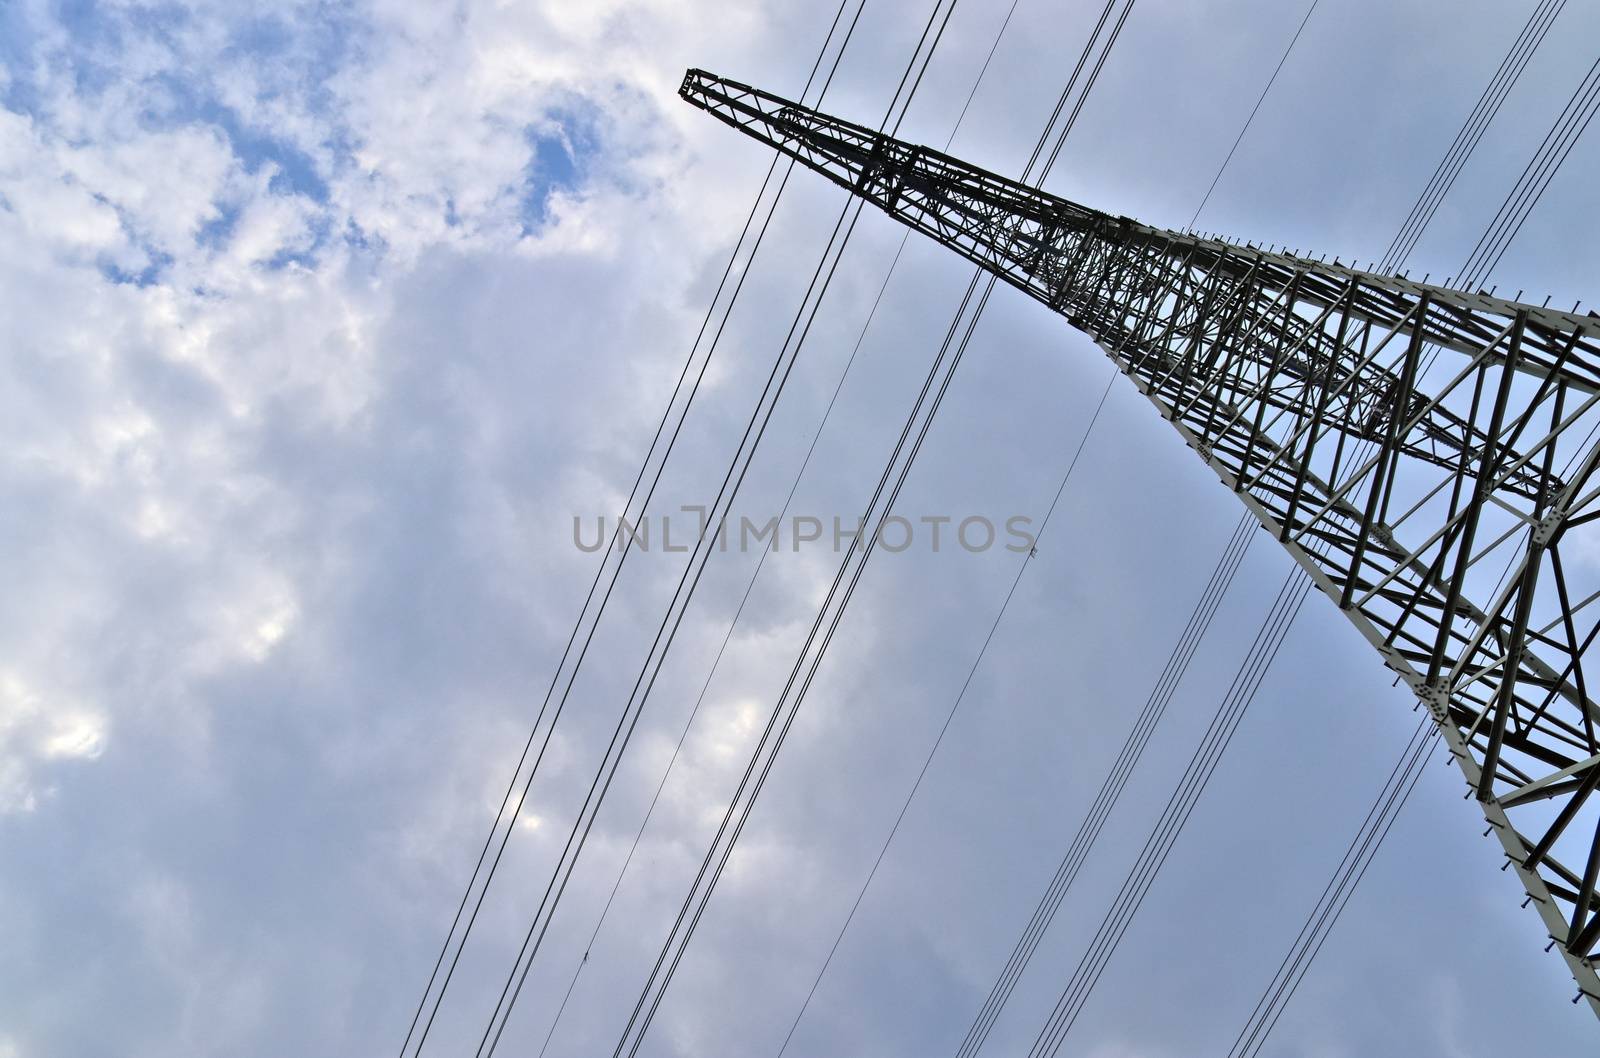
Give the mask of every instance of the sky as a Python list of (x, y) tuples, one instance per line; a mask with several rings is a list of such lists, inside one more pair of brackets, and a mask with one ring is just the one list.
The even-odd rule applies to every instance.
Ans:
[[(676, 97), (688, 66), (797, 94), (827, 27), (820, 5), (637, 0), (246, 5), (14, 0), (0, 10), (0, 613), (0, 1057), (387, 1055), (398, 1052), (445, 930), (598, 561), (573, 544), (573, 522), (620, 508), (771, 156)], [(1127, 732), (1240, 512), (1128, 382), (1120, 378), (911, 809), (790, 1043), (790, 1055), (953, 1054)], [(1020, 556), (946, 548), (875, 557), (641, 1054), (776, 1055), (1001, 604)], [(1415, 723), (1410, 703), (1343, 617), (1311, 600), (1062, 1054), (1160, 1058), (1226, 1052)], [(1572, 1053), (1592, 1052), (1598, 1029), (1461, 791), (1458, 775), (1434, 763), (1273, 1036), (1268, 1055)], [(1379, 256), (1534, 4), (1322, 0), (1198, 226), (1364, 260)], [(1298, 2), (1139, 0), (1046, 188), (1153, 224), (1185, 225), (1302, 15)], [(969, 273), (950, 253), (913, 238), (850, 360), (901, 235), (891, 220), (864, 214), (754, 462), (739, 510), (775, 514), (814, 442), (794, 510), (852, 518), (870, 492)], [(829, 553), (777, 552), (762, 571), (549, 1047), (554, 1056), (612, 1047), (832, 574)], [(1090, 341), (1015, 291), (998, 290), (901, 498), (910, 513), (1040, 517), (1112, 370)], [(654, 549), (629, 560), (425, 1054), (461, 1054), (475, 1042), (684, 560)], [(713, 557), (509, 1027), (503, 1053), (538, 1054), (758, 557), (733, 550)], [(1167, 797), (1290, 563), (1258, 539), (1155, 739), (984, 1053), (1025, 1051)], [(797, 172), (661, 480), (662, 511), (713, 496), (843, 195)], [(1453, 273), (1591, 61), (1600, 11), (1569, 5), (1416, 250), (1413, 272)], [(951, 149), (987, 168), (1017, 174), (1100, 4), (1022, 0)], [(1500, 265), (1494, 281), (1560, 302), (1595, 296), (1600, 276), (1600, 137), (1589, 131)], [(928, 4), (869, 0), (828, 95), (827, 110), (875, 122), (910, 54)], [(900, 134), (942, 145), (1000, 26), (1003, 4), (962, 0)]]

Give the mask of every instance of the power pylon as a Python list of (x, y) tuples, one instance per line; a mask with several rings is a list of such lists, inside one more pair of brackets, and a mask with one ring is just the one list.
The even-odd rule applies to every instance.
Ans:
[(1595, 318), (1144, 224), (1091, 209), (961, 161), (733, 81), (691, 69), (679, 92), (686, 100), (809, 167), (1051, 308), (1090, 336), (1363, 635), (1429, 711), (1479, 807), (1591, 1008), (1600, 1016), (1600, 981), (1593, 964), (1600, 941), (1600, 802), (1592, 798), (1600, 779), (1600, 708), (1589, 695), (1582, 655), (1600, 632), (1600, 620), (1580, 636), (1578, 618), (1600, 592), (1578, 598), (1560, 546), (1570, 530), (1600, 518), (1600, 487), (1591, 483), (1600, 459), (1600, 349)]

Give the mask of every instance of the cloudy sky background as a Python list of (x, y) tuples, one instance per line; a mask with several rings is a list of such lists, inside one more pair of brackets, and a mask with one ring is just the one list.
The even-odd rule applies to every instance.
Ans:
[[(0, 925), (0, 1056), (392, 1055), (596, 563), (571, 545), (572, 515), (615, 511), (626, 493), (769, 155), (675, 96), (688, 65), (796, 93), (827, 27), (816, 6), (630, 2), (281, 4), (260, 18), (230, 4), (20, 3), (0, 7)], [(1238, 515), (1236, 504), (1122, 381), (910, 814), (788, 1053), (918, 1055), (952, 1053), (1106, 771)], [(875, 559), (645, 1047), (651, 1055), (775, 1054), (1012, 579), (1016, 555), (948, 550)], [(1410, 704), (1354, 632), (1321, 598), (1310, 600), (1206, 795), (1068, 1043), (1066, 1053), (1125, 1058), (1225, 1052), (1414, 725)], [(1434, 764), (1275, 1034), (1269, 1053), (1301, 1055), (1579, 1053), (1598, 1031), (1469, 805), (1455, 772)], [(1200, 226), (1364, 260), (1380, 254), (1533, 5), (1323, 0)], [(1140, 0), (1048, 185), (1087, 204), (1162, 224), (1185, 224), (1305, 8), (1261, 0)], [(827, 583), (828, 555), (769, 560), (551, 1048), (587, 1055), (613, 1043)], [(1110, 371), (1090, 342), (1018, 295), (998, 291), (901, 501), (910, 513), (1040, 514)], [(630, 560), (427, 1054), (471, 1048), (683, 562), (654, 552)], [(1263, 539), (1253, 548), (1163, 726), (985, 1053), (1015, 1054), (1030, 1041), (1180, 772), (1289, 563)], [(749, 576), (755, 555), (715, 556), (508, 1032), (507, 1053), (536, 1053)], [(852, 517), (871, 490), (968, 272), (935, 246), (911, 242), (795, 497), (797, 511)], [(667, 506), (709, 499), (769, 367), (842, 194), (797, 173), (661, 486)], [(1592, 59), (1600, 14), (1572, 4), (1512, 95), (1411, 261), (1437, 278), (1455, 270)], [(763, 445), (740, 506), (763, 518), (782, 504), (900, 238), (892, 222), (865, 215)], [(953, 149), (987, 167), (1017, 173), (1099, 5), (1023, 0)], [(1597, 295), (1598, 145), (1590, 130), (1494, 276), (1559, 302)], [(875, 121), (927, 15), (924, 4), (869, 0), (827, 109)], [(963, 0), (901, 134), (942, 144), (998, 27), (1004, 4)]]

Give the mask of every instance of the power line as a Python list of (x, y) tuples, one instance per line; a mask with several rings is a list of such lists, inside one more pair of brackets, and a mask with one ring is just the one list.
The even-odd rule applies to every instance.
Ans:
[(1520, 230), (1529, 215), (1600, 107), (1600, 59), (1597, 59), (1580, 82), (1521, 176), (1505, 199), (1486, 232), (1480, 238), (1459, 275), (1458, 287), (1470, 290), (1484, 282)]
[[(960, 311), (947, 334), (860, 524), (874, 526), (864, 550), (859, 536), (853, 539), (744, 772), (715, 835), (614, 1052), (614, 1058), (627, 1050), (631, 1057), (636, 1052), (697, 925), (766, 778), (842, 616), (844, 604), (832, 609), (858, 549), (862, 550), (863, 562), (857, 564), (842, 598), (847, 603), (882, 528), (883, 517), (872, 519), (909, 437), (935, 384), (939, 386), (932, 408), (936, 408), (951, 378), (948, 371), (939, 379), (956, 332), (978, 286), (980, 276), (975, 274), (962, 300)], [(907, 459), (883, 509), (890, 511), (912, 461)], [(973, 332), (969, 326), (951, 362), (951, 370), (958, 363)], [(812, 649), (831, 609), (834, 615), (813, 658)], [(911, 451), (913, 459), (926, 432), (926, 420)], [(814, 659), (803, 680), (800, 675), (808, 656)], [(699, 901), (691, 919), (690, 907)]]
[(1312, 0), (1305, 14), (1273, 71), (1244, 124), (1191, 218), (1188, 226), (1192, 229), (1253, 122), (1257, 114), (1320, 1)]
[(1438, 731), (1429, 716), (1423, 716), (1324, 889), (1249, 1019), (1228, 1051), (1228, 1058), (1247, 1058), (1260, 1053), (1271, 1030), (1333, 928), (1393, 822), (1397, 818), (1429, 757), (1429, 751), (1438, 741)]
[[(945, 372), (939, 376), (955, 334), (984, 272), (976, 270), (882, 476), (861, 520), (863, 527), (873, 523), (872, 515), (930, 390), (937, 381), (938, 389), (880, 515), (863, 548), (860, 535), (853, 539), (755, 749), (715, 836), (614, 1051), (614, 1057), (637, 1052), (705, 910), (832, 639), (877, 542), (883, 519), (892, 511), (955, 372), (964, 355), (996, 280), (991, 274)], [(1048, 124), (1023, 173), (1025, 180), (1050, 140)], [(810, 651), (836, 597), (840, 600), (813, 657)], [(858, 548), (862, 554), (841, 597), (838, 591)], [(809, 655), (812, 662), (796, 694), (789, 698)], [(1069, 94), (1064, 92), (1051, 116), (1051, 125), (1063, 110)], [(688, 909), (697, 903), (692, 918)]]
[[(544, 752), (542, 746), (514, 807), (508, 819), (506, 811), (553, 695), (589, 608), (612, 554), (617, 552), (617, 543), (622, 534), (622, 523), (630, 509), (664, 431), (690, 368), (694, 361), (743, 246), (763, 202), (779, 160), (775, 157), (766, 174), (755, 198), (717, 286), (684, 365), (631, 489), (594, 579), (590, 586), (579, 615), (559, 660), (543, 701), (525, 742), (503, 798), (474, 866), (410, 1024), (400, 1052), (403, 1058), (417, 1030), (418, 1023), (439, 978), (439, 974), (462, 922), (462, 916), (482, 874), (488, 852), (504, 819), (505, 829), (499, 847), (486, 875), (476, 903), (456, 946), (456, 953), (442, 981), (430, 1015), (417, 1044), (418, 1054), (442, 1002), (450, 981), (498, 866), (503, 852)], [(723, 328), (719, 326), (703, 360), (687, 399), (678, 415), (678, 422), (671, 435), (641, 507), (638, 518), (642, 519), (676, 442), (678, 435), (721, 337)], [(791, 161), (767, 210), (767, 215), (751, 248), (743, 270), (723, 311), (723, 326), (731, 312), (762, 243), (772, 216), (787, 184), (788, 177), (794, 167)], [(568, 677), (568, 691), (584, 657), (631, 548), (632, 536), (623, 537), (618, 561), (612, 569), (611, 578), (592, 620), (577, 661)], [(801, 93), (802, 99), (808, 93), (817, 76), (849, 1), (841, 1)], [(839, 48), (818, 99), (819, 105), (844, 54), (866, 0), (862, 0)], [(547, 745), (566, 698), (565, 693), (546, 733), (545, 745)]]
[[(656, 637), (574, 824), (480, 1040), (477, 1053), (484, 1058), (494, 1053), (562, 898), (650, 694), (712, 552), (715, 536), (703, 533), (657, 631)], [(708, 509), (707, 527), (720, 524), (736, 497), (833, 278), (860, 213), (860, 202), (846, 201), (754, 411), (715, 502)], [(883, 124), (887, 125), (897, 105), (902, 109), (895, 130), (903, 120), (956, 1), (936, 0), (928, 22), (885, 114)], [(924, 57), (921, 51), (942, 8), (945, 16)], [(754, 428), (754, 437), (746, 454), (744, 447)]]
[[(547, 1049), (583, 969), (587, 966), (589, 953), (603, 926), (685, 742), (765, 563), (770, 550), (763, 548), (694, 703), (685, 721), (676, 744), (605, 903), (577, 964), (540, 1051), (541, 1058)], [(897, 268), (910, 235), (908, 230), (903, 235), (817, 428), (813, 431), (810, 445), (793, 479), (778, 519), (782, 523), (815, 452), (816, 448)], [(949, 150), (987, 73), (999, 44), (1009, 26), (1020, 0), (1013, 0), (945, 143), (944, 150)]]
[[(653, 645), (621, 715), (565, 845), (530, 924), (479, 1045), (479, 1055), (493, 1054), (534, 960), (614, 778), (622, 756), (633, 735), (646, 702), (713, 551), (715, 536), (702, 536), (658, 630)], [(753, 415), (761, 415), (755, 441), (759, 444), (807, 334), (860, 211), (851, 212), (848, 202), (834, 227), (812, 283), (822, 280), (816, 303), (810, 302), (810, 289), (794, 324), (805, 314), (806, 303), (812, 305), (805, 327), (786, 362), (781, 358), (773, 367), (783, 369), (771, 403), (767, 403), (765, 390)], [(717, 525), (725, 517), (752, 463), (755, 449), (753, 445), (747, 453), (735, 453), (736, 464), (742, 461), (732, 492), (719, 496), (707, 525)], [(785, 350), (794, 335), (793, 326)]]
[[(548, 1046), (578, 979), (588, 962), (589, 953), (605, 922), (618, 891), (636, 852), (707, 693), (771, 549), (763, 548), (689, 714), (620, 870), (582, 954), (541, 1049), (541, 1056)], [(906, 242), (903, 238), (850, 355), (800, 467), (793, 480), (778, 519), (782, 524), (831, 414), (844, 383), (848, 377), (869, 327), (877, 312)]]
[(1290, 571), (1191, 760), (1102, 922), (1029, 1051), (1029, 1058), (1056, 1055), (1147, 895), (1261, 685), (1312, 583), (1297, 566)]
[[(1031, 550), (1024, 556), (966, 676), (938, 732), (860, 889), (779, 1049), (779, 1058), (785, 1053), (835, 955), (905, 818), (993, 639), (1007, 612), (1018, 587), (1036, 552)], [(1114, 368), (1042, 520), (1036, 542), (1042, 538), (1089, 439), (1093, 432), (1117, 374)]]
[(1566, 0), (1540, 0), (1467, 117), (1388, 247), (1378, 267), (1379, 272), (1397, 272), (1402, 267), (1473, 153), (1505, 100), (1566, 4)]
[(972, 1058), (979, 1053), (1047, 931), (1150, 741), (1249, 547), (1256, 523), (1247, 512), (1233, 530), (1205, 587), (1121, 749), (1023, 931), (957, 1051), (957, 1058)]

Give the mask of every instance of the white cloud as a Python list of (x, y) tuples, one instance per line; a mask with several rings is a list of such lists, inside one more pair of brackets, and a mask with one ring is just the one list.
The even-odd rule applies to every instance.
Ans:
[(35, 811), (54, 791), (57, 774), (51, 765), (61, 762), (94, 760), (103, 752), (110, 724), (106, 715), (77, 703), (62, 693), (49, 693), (29, 683), (16, 672), (0, 669), (0, 814)]

